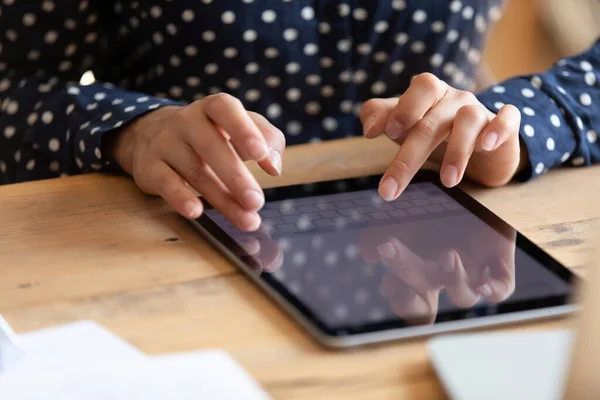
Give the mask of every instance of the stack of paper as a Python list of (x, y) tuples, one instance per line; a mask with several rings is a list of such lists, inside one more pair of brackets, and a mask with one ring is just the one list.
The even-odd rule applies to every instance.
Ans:
[[(268, 396), (231, 356), (221, 350), (212, 350), (168, 355), (148, 356), (93, 321), (85, 321), (29, 333), (8, 339), (0, 328), (0, 372), (0, 399), (23, 400), (43, 399), (48, 400), (79, 400), (182, 399), (220, 400), (225, 399), (269, 400)], [(7, 340), (16, 342), (18, 352), (11, 350)]]

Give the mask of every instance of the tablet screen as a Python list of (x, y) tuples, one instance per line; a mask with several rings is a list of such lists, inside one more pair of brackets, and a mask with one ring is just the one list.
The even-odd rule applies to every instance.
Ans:
[(496, 216), (458, 189), (447, 190), (435, 182), (424, 179), (414, 181), (396, 201), (384, 202), (377, 193), (378, 177), (365, 178), (282, 188), (266, 191), (267, 203), (261, 211), (262, 225), (257, 233), (242, 233), (215, 209), (207, 209), (205, 218), (210, 218), (213, 234), (239, 255), (258, 276), (329, 334), (342, 335), (471, 318), (563, 304), (571, 293), (570, 273)]

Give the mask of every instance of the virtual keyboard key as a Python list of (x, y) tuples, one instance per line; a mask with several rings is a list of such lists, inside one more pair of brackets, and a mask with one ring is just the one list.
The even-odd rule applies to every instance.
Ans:
[(272, 218), (279, 217), (280, 215), (280, 213), (278, 211), (269, 209), (263, 209), (263, 210), (259, 212), (260, 216), (263, 218)]
[(328, 219), (321, 219), (323, 220), (319, 220), (313, 221), (315, 225), (319, 226), (320, 227), (329, 227), (334, 226), (334, 224), (332, 220)]
[(444, 207), (449, 210), (457, 210), (461, 208), (461, 206), (457, 203), (446, 203), (448, 204), (444, 204)]
[(414, 207), (407, 210), (411, 215), (417, 215), (424, 214), (427, 212), (422, 208), (418, 207)]
[(404, 209), (412, 207), (412, 205), (410, 202), (406, 201), (398, 201), (391, 203), (393, 204), (395, 209)]
[(299, 211), (303, 213), (309, 213), (318, 211), (319, 210), (315, 207), (311, 205), (307, 206), (301, 206), (299, 207)]
[(387, 213), (383, 212), (378, 212), (370, 215), (374, 220), (384, 220), (389, 219), (389, 215)]
[(420, 207), (430, 205), (430, 202), (426, 199), (416, 199), (411, 201), (411, 203), (415, 206)]
[(374, 206), (369, 205), (367, 206), (362, 206), (358, 208), (359, 211), (365, 213), (370, 213), (377, 212), (377, 211)]
[(324, 218), (334, 218), (339, 216), (339, 214), (335, 211), (331, 210), (333, 211), (323, 211), (319, 214)]
[(296, 227), (294, 225), (290, 224), (279, 224), (281, 225), (276, 225), (276, 229), (282, 232), (289, 233), (294, 232), (296, 231)]
[(333, 203), (334, 204), (336, 208), (340, 209), (345, 208), (349, 208), (353, 207), (353, 204), (349, 201), (338, 201)]
[(442, 204), (448, 202), (447, 198), (446, 198), (442, 196), (433, 196), (435, 197), (430, 197), (429, 200), (432, 204)]
[(333, 204), (329, 203), (321, 203), (316, 205), (317, 208), (322, 211), (331, 210), (335, 209), (335, 207)]

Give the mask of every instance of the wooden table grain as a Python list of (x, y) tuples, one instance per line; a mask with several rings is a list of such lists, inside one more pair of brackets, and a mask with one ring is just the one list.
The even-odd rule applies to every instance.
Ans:
[[(0, 311), (18, 332), (41, 328), (83, 319), (94, 319), (142, 350), (151, 353), (175, 352), (211, 348), (223, 348), (230, 352), (275, 399), (436, 399), (446, 397), (427, 358), (424, 340), (414, 340), (347, 351), (332, 351), (321, 348), (228, 262), (216, 252), (161, 200), (142, 195), (129, 179), (123, 177), (88, 175), (0, 187)], [(534, 181), (492, 190), (463, 185), (476, 198), (576, 272), (581, 272), (586, 265), (589, 234), (600, 213), (597, 206), (600, 195), (600, 167), (556, 170)], [(289, 148), (284, 157), (284, 177), (273, 179), (250, 166), (264, 187), (382, 172), (397, 150), (397, 146), (384, 139), (371, 141), (355, 138)], [(535, 329), (565, 325), (565, 320), (519, 326), (511, 329)]]

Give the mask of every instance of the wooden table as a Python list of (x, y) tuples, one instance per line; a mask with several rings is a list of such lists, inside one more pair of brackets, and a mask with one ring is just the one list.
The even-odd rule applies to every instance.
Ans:
[[(0, 311), (19, 332), (85, 319), (94, 319), (144, 351), (151, 353), (184, 351), (215, 347), (227, 349), (263, 386), (275, 399), (433, 399), (446, 397), (427, 359), (423, 340), (418, 340), (351, 351), (335, 352), (322, 349), (231, 265), (205, 242), (160, 199), (146, 197), (126, 178), (89, 175), (0, 187)], [(475, 197), (575, 271), (580, 271), (586, 263), (587, 234), (600, 214), (597, 205), (600, 194), (600, 168), (558, 170), (533, 182), (492, 190), (467, 188)], [(351, 139), (287, 149), (284, 159), (284, 177), (276, 181), (254, 170), (264, 186), (353, 176), (382, 172), (397, 149), (386, 140)], [(535, 328), (557, 326), (565, 321), (531, 325)]]

